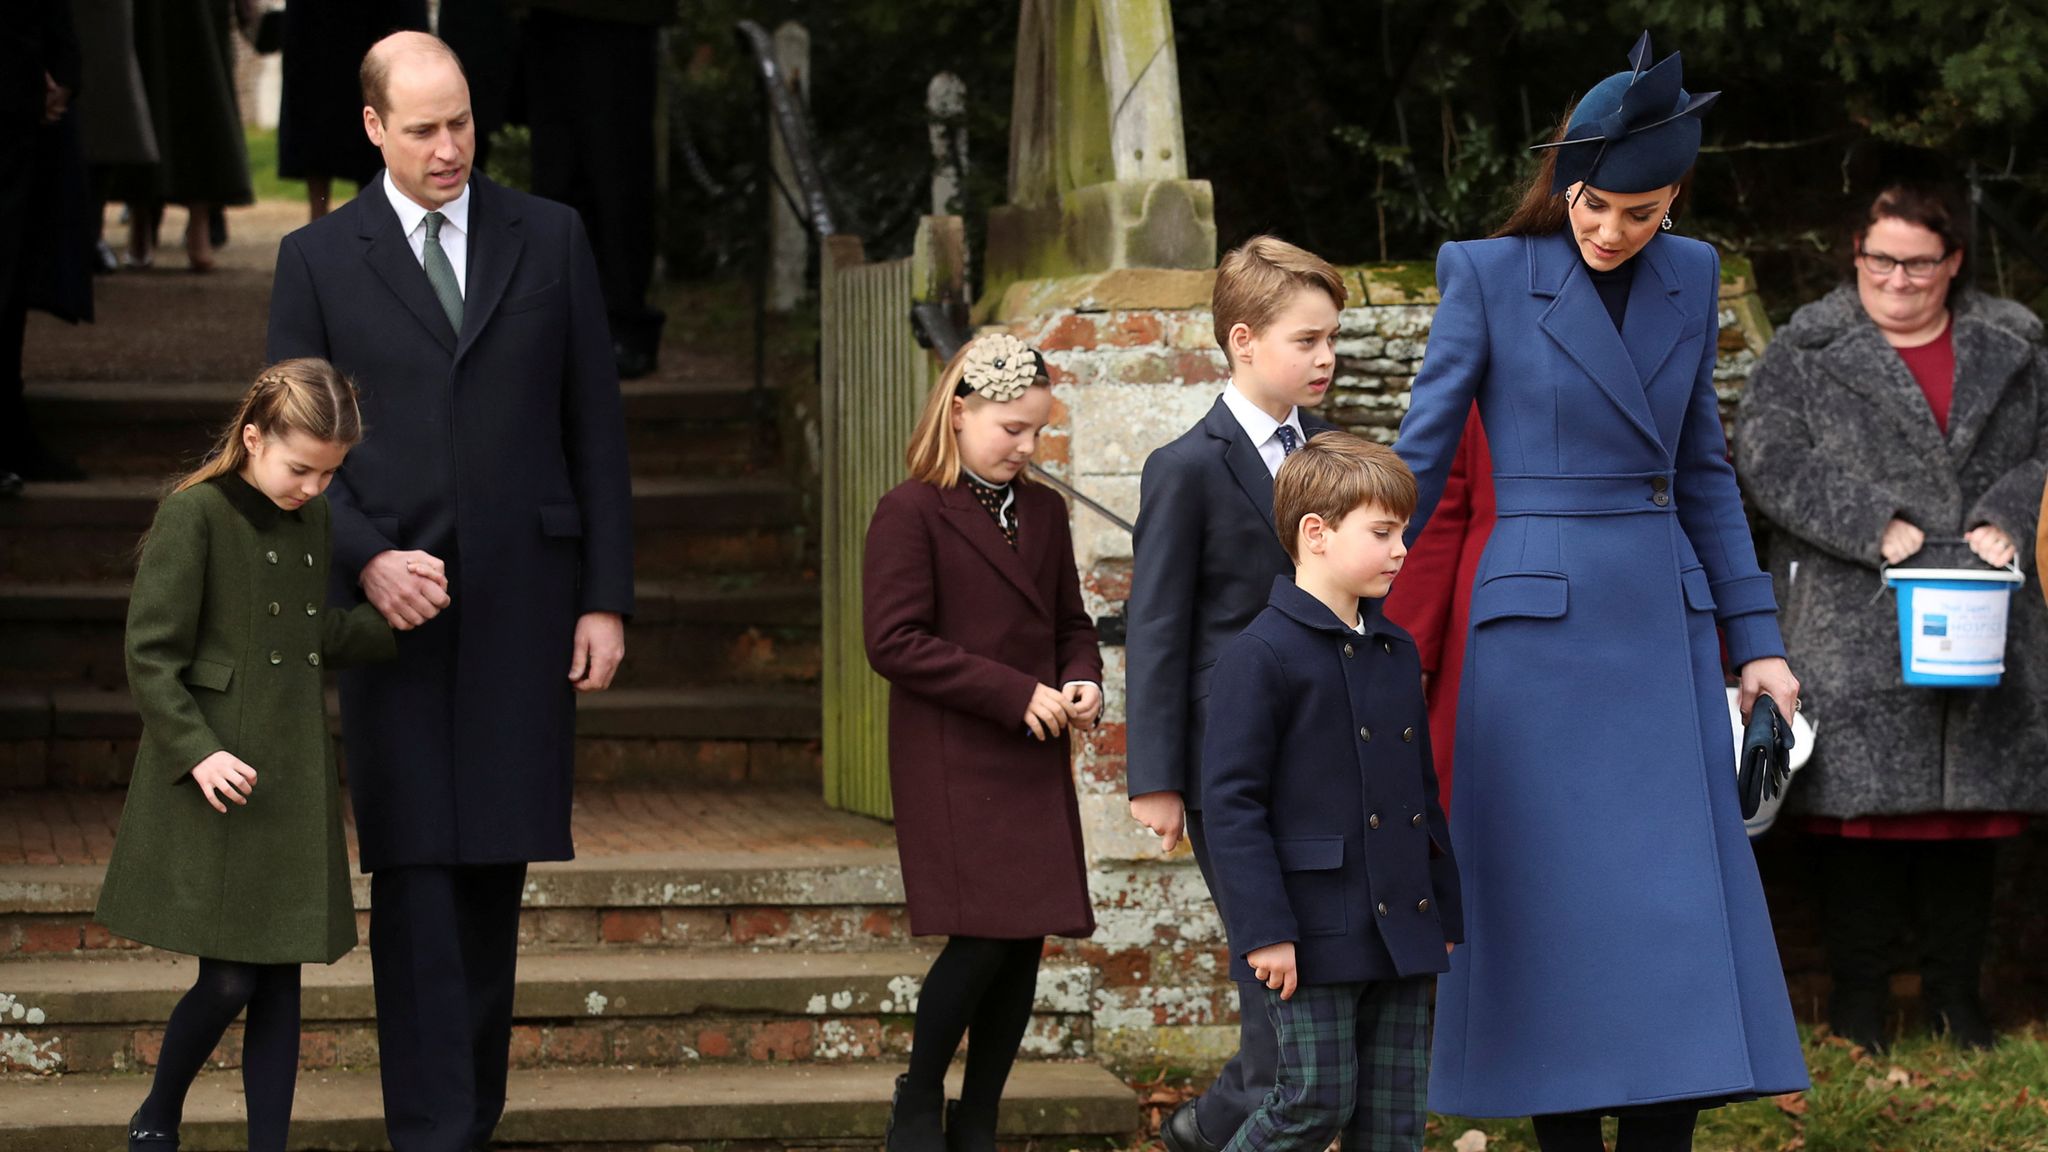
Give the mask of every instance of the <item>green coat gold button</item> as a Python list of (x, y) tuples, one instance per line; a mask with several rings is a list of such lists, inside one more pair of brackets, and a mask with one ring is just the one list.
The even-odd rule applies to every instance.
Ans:
[(279, 562), (278, 554), (274, 550), (265, 552), (267, 562), (274, 565)]
[(268, 614), (274, 617), (280, 615), (281, 607), (279, 603), (275, 602), (270, 602), (267, 607)]
[(273, 665), (277, 665), (281, 664), (283, 658), (280, 652), (273, 650), (269, 655), (269, 662)]
[(319, 653), (309, 653), (307, 657), (307, 661), (311, 666), (318, 667), (321, 663)]
[(314, 566), (314, 557), (308, 552), (304, 557), (305, 566), (310, 568)]
[(308, 603), (305, 607), (306, 615), (310, 617), (316, 616), (320, 613), (318, 606), (312, 603)]

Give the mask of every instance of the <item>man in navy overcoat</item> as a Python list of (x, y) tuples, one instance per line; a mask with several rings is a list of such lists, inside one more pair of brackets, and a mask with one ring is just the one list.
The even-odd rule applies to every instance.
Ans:
[[(569, 859), (575, 691), (606, 688), (623, 654), (623, 619), (632, 602), (629, 487), (620, 396), (594, 260), (577, 215), (563, 206), (500, 187), (470, 171), (475, 144), (467, 86), (453, 52), (425, 33), (399, 33), (373, 48), (365, 66), (365, 125), (387, 168), (350, 203), (282, 241), (271, 308), (269, 358), (326, 356), (357, 382), (368, 434), (330, 488), (336, 596), (373, 602), (400, 631), (400, 660), (342, 677), (343, 727), (364, 871), (372, 873), (372, 947), (387, 1128), (396, 1152), (463, 1152), (486, 1145), (504, 1105), (520, 897), (528, 861)], [(447, 595), (424, 576), (445, 564)]]

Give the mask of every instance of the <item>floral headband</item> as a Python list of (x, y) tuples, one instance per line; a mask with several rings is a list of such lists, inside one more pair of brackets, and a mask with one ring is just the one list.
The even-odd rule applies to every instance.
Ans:
[(1046, 372), (1040, 354), (1013, 335), (999, 332), (978, 336), (969, 347), (964, 360), (962, 376), (954, 395), (963, 397), (972, 392), (998, 404), (1014, 400)]

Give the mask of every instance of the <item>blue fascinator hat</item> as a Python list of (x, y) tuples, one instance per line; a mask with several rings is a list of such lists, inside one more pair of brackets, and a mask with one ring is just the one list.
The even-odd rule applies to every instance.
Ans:
[(1644, 32), (1629, 55), (1630, 70), (1617, 73), (1596, 84), (1575, 107), (1562, 140), (1539, 145), (1532, 150), (1558, 149), (1552, 192), (1561, 192), (1576, 182), (1617, 193), (1631, 194), (1653, 191), (1677, 183), (1694, 164), (1701, 140), (1700, 117), (1718, 100), (1719, 92), (1689, 94), (1682, 86), (1682, 60), (1677, 52), (1650, 67), (1651, 47), (1649, 32)]

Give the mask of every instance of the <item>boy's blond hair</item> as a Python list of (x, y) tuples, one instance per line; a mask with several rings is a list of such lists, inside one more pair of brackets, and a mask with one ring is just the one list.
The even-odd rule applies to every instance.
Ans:
[(1331, 264), (1311, 252), (1270, 235), (1258, 235), (1228, 252), (1218, 265), (1212, 297), (1213, 335), (1228, 356), (1230, 331), (1241, 322), (1256, 336), (1265, 330), (1298, 290), (1309, 287), (1327, 294), (1339, 310), (1345, 307), (1348, 295), (1342, 277)]
[(1410, 518), (1418, 501), (1417, 482), (1411, 470), (1393, 450), (1348, 432), (1332, 431), (1317, 434), (1284, 461), (1274, 480), (1275, 529), (1292, 562), (1301, 563), (1297, 550), (1301, 520), (1313, 512), (1332, 525), (1351, 512), (1366, 506), (1380, 507), (1404, 521)]

